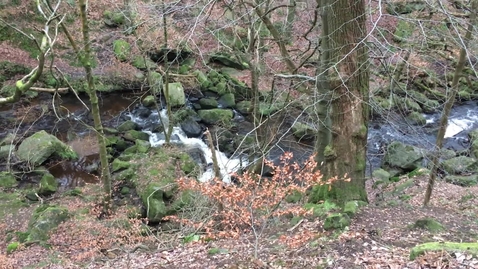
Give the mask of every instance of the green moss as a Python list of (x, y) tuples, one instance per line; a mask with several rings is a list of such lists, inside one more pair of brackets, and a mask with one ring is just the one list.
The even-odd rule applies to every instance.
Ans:
[(313, 215), (316, 217), (321, 217), (326, 215), (333, 211), (337, 211), (341, 208), (336, 204), (328, 200), (326, 200), (322, 203), (317, 204), (313, 203), (306, 203), (303, 207), (307, 210), (313, 210)]
[(7, 245), (7, 247), (6, 252), (7, 250), (7, 254), (10, 254), (16, 250), (20, 245), (20, 243), (18, 242), (13, 242)]
[(397, 25), (394, 33), (393, 40), (396, 42), (403, 42), (412, 35), (415, 28), (414, 24), (413, 24), (410, 22), (404, 20), (400, 20)]
[(115, 40), (113, 43), (113, 50), (115, 55), (118, 60), (123, 61), (127, 61), (130, 55), (131, 51), (131, 46), (127, 41), (119, 39), (120, 40)]
[(461, 253), (465, 252), (471, 254), (474, 258), (478, 257), (478, 243), (466, 243), (444, 242), (429, 242), (431, 243), (426, 243), (418, 245), (411, 249), (410, 254), (410, 260), (415, 260), (419, 256), (426, 252), (439, 251), (446, 251), (452, 253), (460, 252)]
[(324, 155), (325, 159), (329, 160), (333, 160), (333, 159), (337, 158), (337, 155), (335, 150), (331, 145), (327, 145), (324, 150)]
[[(39, 54), (39, 50), (36, 46), (34, 42), (28, 38), (27, 38), (22, 34), (14, 29), (0, 22), (0, 42), (7, 41), (13, 44), (17, 47), (29, 53), (31, 58), (37, 58)], [(21, 30), (28, 35), (32, 35), (39, 40), (40, 34), (32, 28), (26, 28)]]

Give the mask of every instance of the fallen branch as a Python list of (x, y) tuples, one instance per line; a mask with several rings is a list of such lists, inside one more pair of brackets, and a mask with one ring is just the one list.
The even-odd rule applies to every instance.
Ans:
[(41, 92), (56, 93), (54, 92), (63, 93), (68, 93), (69, 89), (70, 88), (57, 88), (59, 89), (51, 88), (34, 87), (30, 87), (30, 90), (39, 91), (37, 92)]

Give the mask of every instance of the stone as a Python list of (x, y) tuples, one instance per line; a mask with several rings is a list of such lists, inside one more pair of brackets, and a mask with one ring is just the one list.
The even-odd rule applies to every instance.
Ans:
[(249, 114), (251, 110), (252, 102), (250, 101), (244, 100), (246, 101), (241, 101), (237, 103), (236, 108), (238, 112), (244, 115), (248, 115)]
[[(186, 101), (186, 99), (183, 86), (180, 82), (173, 82), (175, 83), (170, 83), (168, 84), (169, 96), (169, 101), (171, 106), (174, 107), (181, 106), (185, 105)], [(163, 87), (163, 93), (165, 93), (165, 89)]]
[(151, 147), (151, 145), (149, 141), (146, 141), (138, 139), (135, 142), (137, 153), (147, 153)]
[(417, 125), (422, 125), (420, 126), (426, 125), (426, 118), (422, 115), (424, 114), (414, 111), (407, 116), (407, 120), (410, 124)]
[(299, 141), (304, 140), (314, 140), (316, 136), (317, 130), (311, 126), (307, 124), (300, 122), (295, 122), (293, 126), (292, 127), (292, 132), (293, 134)]
[(130, 162), (126, 161), (122, 161), (118, 159), (115, 159), (112, 163), (111, 165), (112, 169), (111, 171), (114, 172), (119, 171), (121, 170), (130, 168), (131, 166)]
[(125, 132), (131, 130), (137, 130), (138, 128), (138, 124), (130, 120), (127, 120), (118, 126), (117, 129), (120, 132)]
[(398, 168), (403, 170), (406, 172), (412, 171), (416, 169), (421, 166), (423, 158), (423, 154), (419, 149), (414, 147), (410, 145), (407, 145), (397, 141), (395, 141), (388, 145), (386, 153), (384, 157), (383, 162), (382, 168), (388, 171), (387, 167), (388, 168)]
[(419, 256), (426, 253), (432, 252), (436, 252), (443, 253), (444, 250), (450, 253), (467, 253), (472, 255), (477, 258), (478, 254), (478, 243), (466, 243), (446, 242), (442, 242), (440, 239), (440, 242), (431, 242), (418, 245), (414, 247), (410, 250), (410, 257), (409, 255), (410, 260), (415, 260)]
[(463, 156), (459, 156), (443, 161), (441, 164), (442, 168), (448, 173), (452, 175), (458, 174), (462, 174), (471, 173), (477, 172), (478, 164), (477, 160), (474, 158)]
[(218, 63), (225, 66), (237, 69), (242, 70), (248, 69), (249, 65), (239, 59), (237, 59), (233, 56), (225, 53), (217, 53), (210, 56), (209, 61), (211, 63)]
[(218, 103), (215, 99), (209, 98), (203, 98), (199, 100), (199, 104), (201, 107), (201, 109), (213, 109), (218, 107)]
[(226, 93), (220, 97), (218, 101), (219, 105), (223, 108), (234, 108), (236, 105), (235, 99), (235, 95), (232, 93)]
[(433, 219), (429, 218), (425, 218), (417, 220), (414, 224), (413, 227), (413, 228), (417, 228), (426, 230), (433, 233), (443, 231), (444, 229), (443, 225), (437, 221)]
[(8, 159), (11, 155), (12, 154), (14, 154), (15, 150), (15, 146), (13, 145), (3, 145), (5, 146), (0, 146), (0, 160), (4, 160)]
[(146, 96), (142, 101), (143, 105), (146, 107), (154, 107), (156, 105), (156, 101), (154, 96), (150, 95)]
[(476, 175), (462, 176), (452, 175), (448, 175), (445, 177), (445, 181), (452, 184), (464, 187), (469, 187), (473, 186), (478, 185), (478, 176)]
[(56, 156), (62, 159), (74, 159), (78, 158), (77, 153), (69, 146), (64, 143), (54, 136), (47, 133), (46, 131), (42, 130), (25, 139), (19, 146), (16, 154), (19, 159), (28, 163), (34, 166), (39, 166), (49, 158), (52, 156)]
[(54, 176), (47, 172), (42, 177), (40, 181), (40, 186), (38, 192), (38, 194), (43, 195), (49, 195), (54, 193), (58, 190), (59, 184), (57, 180), (56, 180)]
[(29, 234), (26, 241), (29, 242), (34, 242), (38, 241), (43, 242), (48, 241), (50, 232), (58, 226), (62, 222), (68, 219), (70, 215), (67, 208), (59, 206), (42, 205), (35, 210), (33, 214), (32, 218), (29, 223), (28, 228)]
[(389, 181), (390, 177), (391, 177), (390, 173), (385, 170), (380, 168), (372, 172), (372, 176), (377, 179), (384, 181)]
[(14, 144), (15, 139), (15, 135), (11, 133), (8, 133), (5, 138), (3, 138), (0, 142), (0, 146), (10, 145)]
[(149, 141), (149, 134), (139, 131), (134, 130), (130, 130), (126, 132), (125, 133), (123, 137), (126, 140), (134, 142), (138, 139), (142, 140)]
[(149, 73), (150, 75), (149, 82), (152, 83), (148, 86), (150, 86), (151, 93), (154, 95), (156, 95), (160, 93), (162, 88), (163, 88), (163, 78), (161, 74), (157, 72), (151, 72)]
[(226, 125), (230, 123), (234, 115), (233, 116), (233, 111), (228, 109), (209, 109), (207, 110), (200, 110), (199, 109), (198, 114), (202, 121), (207, 124), (226, 124)]
[(142, 56), (143, 55), (139, 55), (134, 57), (131, 63), (134, 67), (140, 70), (145, 71), (149, 70), (153, 70), (157, 68), (157, 66), (154, 62), (149, 59)]
[(180, 125), (182, 129), (188, 137), (198, 137), (203, 133), (203, 129), (200, 124), (196, 122), (193, 118), (190, 117), (182, 121)]
[(2, 171), (1, 173), (0, 171), (0, 187), (7, 188), (15, 187), (17, 185), (17, 181), (15, 177), (12, 173), (6, 171)]

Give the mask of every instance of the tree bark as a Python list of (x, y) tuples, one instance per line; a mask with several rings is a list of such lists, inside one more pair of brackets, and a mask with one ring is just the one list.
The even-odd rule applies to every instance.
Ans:
[(432, 166), (425, 196), (424, 202), (424, 206), (428, 206), (432, 193), (437, 174), (438, 166), (439, 168), (440, 151), (443, 146), (444, 138), (448, 124), (448, 118), (454, 103), (459, 87), (459, 80), (462, 75), (462, 72), (466, 63), (467, 49), (468, 44), (472, 37), (473, 28), (476, 23), (476, 12), (478, 5), (478, 0), (473, 0), (471, 4), (470, 21), (464, 38), (457, 65), (454, 75), (450, 94), (447, 98), (444, 107), (444, 109), (441, 116), (439, 128), (437, 135), (435, 149), (436, 151), (431, 160)]
[[(360, 200), (367, 201), (365, 185), (366, 152), (369, 115), (369, 107), (368, 103), (369, 95), (368, 51), (365, 45), (366, 30), (365, 21), (365, 4), (363, 0), (323, 0), (321, 13), (322, 27), (321, 61), (319, 67), (319, 80), (317, 92), (320, 100), (317, 111), (319, 116), (319, 137), (316, 145), (317, 155), (316, 159), (319, 167), (326, 179), (336, 177), (340, 180), (333, 182), (331, 191), (326, 194), (340, 203), (352, 200)], [(350, 179), (349, 183), (342, 179)], [(322, 188), (315, 188), (315, 192)]]
[(79, 4), (81, 19), (83, 38), (84, 54), (81, 59), (82, 64), (85, 70), (86, 74), (88, 94), (90, 100), (95, 129), (99, 145), (99, 151), (101, 167), (101, 178), (103, 185), (104, 196), (103, 203), (103, 207), (104, 213), (108, 214), (111, 213), (112, 206), (111, 201), (111, 177), (107, 155), (106, 143), (102, 124), (100, 116), (100, 112), (97, 94), (93, 78), (91, 63), (91, 50), (89, 32), (89, 28), (87, 16), (87, 0), (79, 0)]

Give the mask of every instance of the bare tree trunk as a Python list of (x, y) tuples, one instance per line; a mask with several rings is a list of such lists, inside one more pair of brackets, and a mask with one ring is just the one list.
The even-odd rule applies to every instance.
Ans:
[(107, 155), (106, 143), (101, 120), (97, 94), (93, 78), (91, 63), (91, 52), (88, 21), (87, 16), (87, 0), (79, 0), (83, 38), (84, 54), (81, 59), (82, 64), (84, 67), (86, 74), (88, 94), (90, 99), (93, 119), (99, 146), (99, 151), (101, 166), (101, 179), (102, 179), (104, 195), (103, 206), (104, 213), (109, 214), (112, 208), (111, 199), (111, 177)]
[(425, 196), (424, 202), (424, 206), (428, 206), (432, 193), (437, 174), (439, 164), (440, 152), (443, 145), (444, 137), (448, 124), (448, 118), (454, 103), (458, 91), (459, 79), (466, 63), (467, 49), (468, 44), (472, 37), (473, 28), (476, 23), (476, 12), (478, 5), (478, 0), (473, 0), (471, 4), (472, 6), (470, 14), (470, 22), (467, 29), (460, 52), (459, 58), (452, 82), (450, 93), (445, 103), (444, 109), (441, 116), (439, 128), (436, 140), (435, 150), (436, 151), (431, 160), (432, 166)]
[[(347, 178), (351, 181), (337, 180), (333, 185), (329, 197), (335, 199), (340, 203), (352, 200), (360, 200), (367, 201), (365, 185), (366, 152), (369, 111), (368, 101), (369, 93), (368, 53), (364, 40), (367, 32), (365, 24), (366, 18), (364, 1), (346, 0), (323, 0), (322, 11), (322, 54), (318, 86), (319, 98), (323, 98), (318, 107), (320, 140), (316, 145), (318, 166), (326, 178), (336, 177), (340, 179)], [(329, 120), (331, 128), (327, 125)], [(326, 110), (329, 115), (325, 116)]]

